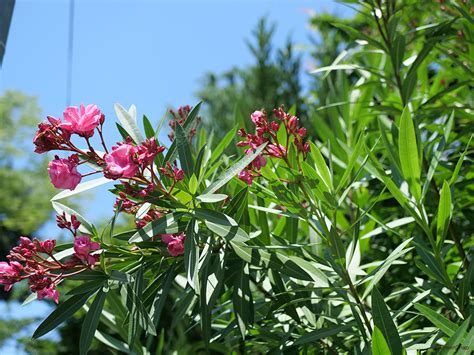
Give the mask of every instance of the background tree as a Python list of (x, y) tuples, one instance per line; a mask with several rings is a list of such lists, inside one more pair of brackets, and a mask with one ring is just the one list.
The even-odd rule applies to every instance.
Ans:
[(288, 108), (293, 106), (302, 114), (304, 107), (301, 96), (302, 86), (300, 79), (301, 56), (296, 54), (292, 40), (288, 39), (284, 47), (275, 49), (272, 43), (274, 33), (276, 29), (276, 24), (269, 24), (265, 18), (261, 18), (252, 33), (252, 39), (247, 42), (247, 46), (253, 56), (255, 63), (249, 67), (241, 68), (235, 67), (222, 74), (208, 73), (204, 78), (202, 88), (196, 94), (198, 98), (204, 101), (205, 107), (203, 116), (205, 120), (205, 128), (213, 131), (217, 138), (221, 138), (234, 127), (237, 121), (246, 124), (245, 118), (257, 108), (269, 111), (283, 104)]
[[(54, 189), (50, 183), (46, 168), (47, 162), (46, 158), (42, 159), (34, 158), (25, 152), (31, 151), (31, 138), (34, 134), (36, 126), (40, 120), (40, 109), (35, 98), (15, 91), (7, 91), (0, 99), (0, 191), (1, 197), (0, 202), (0, 254), (3, 259), (21, 235), (28, 235), (37, 231), (50, 218), (52, 209), (49, 200), (54, 192)], [(5, 298), (7, 294), (0, 290), (0, 297)]]

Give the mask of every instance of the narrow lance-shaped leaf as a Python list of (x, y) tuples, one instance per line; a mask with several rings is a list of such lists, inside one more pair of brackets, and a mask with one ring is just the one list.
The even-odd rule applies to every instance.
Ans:
[(144, 116), (143, 114), (143, 124), (146, 136), (149, 139), (155, 136), (155, 132), (151, 123), (145, 114)]
[(241, 261), (238, 267), (239, 270), (236, 277), (234, 285), (233, 296), (233, 301), (234, 309), (238, 323), (239, 328), (242, 335), (245, 339), (245, 337), (247, 326), (253, 322), (253, 299), (252, 294), (250, 289), (249, 266), (248, 264)]
[(215, 211), (207, 209), (197, 208), (195, 212), (196, 217), (205, 221), (206, 226), (213, 232), (222, 237), (228, 240), (239, 241), (241, 242), (246, 241), (250, 238), (247, 233), (239, 227), (235, 220), (228, 216), (222, 213)]
[(185, 264), (185, 268), (189, 285), (194, 289), (197, 294), (199, 294), (199, 280), (198, 276), (199, 254), (199, 247), (196, 240), (196, 222), (193, 218), (189, 223), (186, 232), (186, 236), (184, 246), (185, 250), (184, 252)]
[(372, 355), (383, 355), (390, 354), (390, 349), (381, 331), (375, 326), (372, 333)]
[(94, 300), (85, 317), (83, 323), (81, 330), (80, 341), (79, 348), (80, 346), (80, 355), (86, 355), (91, 344), (98, 325), (101, 314), (107, 294), (102, 288), (97, 294), (94, 299)]
[(382, 296), (377, 288), (373, 288), (372, 293), (372, 311), (373, 319), (375, 327), (379, 328), (383, 335), (384, 339), (385, 339), (390, 350), (392, 355), (401, 355), (403, 351), (401, 340), (394, 322), (385, 302)]
[(72, 296), (57, 307), (38, 327), (34, 333), (32, 337), (36, 339), (46, 334), (57, 327), (66, 320), (70, 318), (75, 313), (85, 304), (87, 300), (91, 295), (90, 293), (86, 293)]
[(176, 233), (179, 231), (177, 222), (184, 213), (171, 213), (149, 223), (144, 227), (138, 231), (129, 239), (129, 243), (133, 243), (142, 242), (147, 240), (158, 234), (169, 234)]
[(211, 194), (213, 193), (223, 186), (236, 175), (238, 174), (258, 156), (262, 152), (266, 145), (266, 143), (257, 148), (254, 152), (245, 156), (238, 162), (232, 166), (221, 175), (220, 175), (218, 179), (205, 189), (204, 194)]
[(440, 194), (440, 198), (439, 202), (437, 220), (437, 245), (439, 251), (441, 249), (448, 230), (452, 212), (452, 205), (451, 192), (449, 184), (445, 181), (443, 184)]
[(187, 137), (186, 133), (180, 124), (176, 123), (175, 131), (176, 133), (176, 141), (181, 167), (184, 170), (186, 177), (190, 178), (193, 173), (194, 163), (190, 146)]
[(133, 104), (128, 111), (122, 106), (118, 102), (114, 106), (116, 114), (122, 126), (134, 141), (138, 144), (144, 141), (144, 139), (137, 125), (136, 118), (136, 109)]
[(102, 185), (114, 181), (103, 177), (100, 178), (88, 181), (78, 184), (74, 190), (64, 190), (57, 194), (55, 196), (51, 198), (51, 201), (55, 201), (69, 197), (73, 196), (86, 191)]
[(420, 172), (420, 166), (415, 129), (411, 114), (407, 106), (405, 108), (400, 119), (399, 144), (399, 156), (403, 175), (409, 186), (411, 192), (417, 201), (419, 201), (421, 197)]
[(449, 320), (437, 312), (426, 306), (421, 304), (415, 304), (415, 308), (420, 312), (431, 322), (448, 336), (453, 336), (458, 329), (458, 325)]

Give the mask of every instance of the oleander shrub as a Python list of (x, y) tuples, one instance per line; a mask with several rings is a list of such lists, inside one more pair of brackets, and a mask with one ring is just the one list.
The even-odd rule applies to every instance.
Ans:
[[(0, 267), (0, 281), (6, 289), (25, 279), (33, 292), (29, 300), (49, 298), (59, 304), (32, 335), (35, 339), (53, 330), (80, 309), (86, 310), (80, 337), (80, 352), (86, 354), (94, 337), (115, 352), (144, 354), (167, 353), (352, 353), (395, 354), (423, 352), (470, 353), (474, 350), (473, 303), (473, 179), (471, 138), (473, 130), (473, 9), (466, 1), (433, 3), (384, 1), (359, 1), (357, 26), (325, 16), (312, 18), (313, 23), (340, 37), (343, 45), (334, 61), (312, 72), (320, 83), (305, 103), (307, 119), (299, 120), (295, 107), (277, 107), (270, 113), (258, 107), (247, 117), (236, 117), (243, 124), (227, 131), (221, 140), (212, 142), (211, 133), (200, 127), (200, 104), (175, 111), (170, 122), (172, 143), (167, 147), (158, 141), (164, 121), (155, 126), (144, 116), (139, 128), (134, 105), (127, 109), (116, 103), (118, 142), (113, 146), (103, 140), (104, 116), (96, 105), (67, 107), (61, 119), (50, 117), (40, 125), (34, 140), (36, 153), (56, 152), (48, 170), (54, 187), (64, 190), (51, 198), (59, 227), (70, 236), (70, 243), (56, 245), (56, 241), (22, 238)], [(64, 199), (107, 183), (116, 198), (108, 227), (99, 231), (86, 218), (64, 204)], [(134, 216), (136, 228), (126, 232), (114, 233), (115, 220), (122, 214)], [(63, 282), (76, 286), (63, 295), (58, 285)], [(239, 154), (227, 156), (225, 152), (229, 145), (236, 145)]]

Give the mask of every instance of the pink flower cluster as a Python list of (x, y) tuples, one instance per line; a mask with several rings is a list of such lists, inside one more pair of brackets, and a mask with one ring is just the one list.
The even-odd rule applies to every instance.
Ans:
[[(253, 112), (250, 117), (256, 128), (254, 133), (247, 133), (244, 128), (239, 129), (238, 134), (243, 139), (237, 143), (237, 147), (248, 147), (245, 152), (247, 154), (252, 154), (261, 144), (268, 143), (261, 155), (257, 156), (249, 166), (239, 174), (239, 178), (250, 186), (254, 178), (260, 175), (260, 169), (267, 164), (266, 156), (282, 159), (288, 162), (288, 149), (290, 142), (295, 145), (297, 153), (302, 155), (304, 160), (310, 149), (310, 144), (304, 141), (307, 132), (305, 127), (300, 127), (299, 118), (283, 111), (281, 107), (272, 111), (274, 115), (279, 121), (269, 121), (265, 110)], [(279, 142), (278, 133), (282, 123), (286, 133), (286, 142)]]
[(0, 262), (0, 282), (6, 291), (10, 290), (14, 284), (27, 278), (31, 291), (36, 293), (39, 300), (48, 297), (58, 303), (59, 293), (56, 288), (58, 284), (69, 277), (93, 267), (98, 260), (98, 255), (92, 255), (90, 254), (100, 248), (99, 243), (92, 242), (89, 236), (76, 236), (77, 230), (81, 224), (74, 215), (68, 222), (64, 215), (57, 218), (58, 224), (61, 228), (65, 228), (71, 231), (75, 236), (73, 257), (63, 262), (55, 258), (53, 253), (56, 246), (56, 240), (50, 240), (40, 241), (36, 239), (32, 240), (26, 237), (20, 237), (19, 245), (12, 248), (7, 258), (9, 262)]
[[(169, 110), (170, 115), (171, 113), (172, 118), (169, 123), (169, 125), (172, 130), (168, 135), (170, 141), (174, 141), (174, 132), (177, 123), (182, 126), (184, 125), (188, 116), (192, 109), (192, 106), (188, 105), (179, 107), (177, 112), (172, 109)], [(190, 142), (196, 134), (196, 129), (194, 126), (190, 131), (188, 138)], [(201, 117), (197, 116), (195, 121), (197, 125), (201, 122)]]
[[(48, 116), (47, 121), (39, 124), (37, 133), (33, 141), (35, 145), (35, 152), (42, 153), (54, 150), (71, 151), (72, 155), (66, 158), (55, 157), (49, 164), (48, 170), (52, 183), (56, 188), (73, 190), (80, 183), (83, 176), (101, 172), (96, 171), (83, 175), (77, 169), (80, 164), (88, 162), (101, 167), (105, 177), (112, 179), (135, 179), (139, 181), (144, 181), (145, 170), (150, 170), (156, 156), (164, 151), (164, 147), (158, 145), (154, 138), (145, 141), (138, 145), (132, 143), (130, 138), (113, 147), (109, 153), (104, 141), (102, 130), (105, 117), (95, 105), (82, 106), (78, 107), (67, 107), (63, 114), (63, 120)], [(99, 155), (90, 143), (90, 139), (97, 129), (105, 155)], [(88, 150), (79, 149), (71, 140), (73, 133), (85, 139)], [(80, 155), (82, 161), (78, 160)]]

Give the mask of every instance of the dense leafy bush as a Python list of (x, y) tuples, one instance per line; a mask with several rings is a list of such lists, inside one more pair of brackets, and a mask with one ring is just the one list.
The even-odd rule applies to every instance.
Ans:
[[(215, 144), (199, 126), (199, 106), (180, 109), (171, 124), (173, 142), (167, 150), (156, 141), (163, 122), (155, 128), (143, 117), (144, 134), (138, 129), (134, 105), (128, 110), (116, 104), (122, 143), (110, 149), (102, 138), (103, 115), (97, 107), (66, 108), (63, 120), (48, 117), (35, 138), (36, 152), (58, 150), (73, 153), (67, 158), (55, 157), (48, 169), (54, 186), (67, 189), (51, 199), (58, 214), (58, 226), (71, 232), (74, 242), (56, 247), (54, 241), (32, 241), (24, 237), (10, 255), (10, 262), (0, 264), (0, 281), (8, 288), (20, 279), (29, 279), (34, 298), (51, 297), (60, 305), (36, 330), (34, 338), (46, 334), (84, 306), (87, 310), (80, 338), (81, 351), (85, 354), (94, 337), (117, 351), (147, 354), (175, 350), (184, 352), (367, 353), (381, 354), (443, 349), (446, 353), (470, 353), (474, 348), (474, 330), (471, 320), (474, 270), (472, 264), (473, 229), (472, 168), (471, 163), (473, 22), (472, 9), (463, 2), (444, 3), (439, 11), (426, 11), (431, 7), (414, 1), (361, 2), (361, 18), (356, 27), (333, 18), (314, 18), (313, 23), (341, 36), (347, 45), (330, 64), (313, 71), (320, 82), (311, 101), (306, 102), (307, 118), (302, 125), (295, 108), (266, 112), (256, 107), (241, 129), (233, 128)], [(110, 226), (101, 232), (60, 200), (113, 180), (117, 200)], [(114, 224), (119, 213), (134, 214), (138, 229), (114, 234)], [(64, 279), (83, 280), (65, 296), (60, 296), (55, 286)], [(242, 157), (224, 155), (225, 148), (235, 142)], [(104, 174), (101, 178), (79, 183), (88, 174)], [(83, 140), (81, 145), (70, 142), (74, 134)]]

